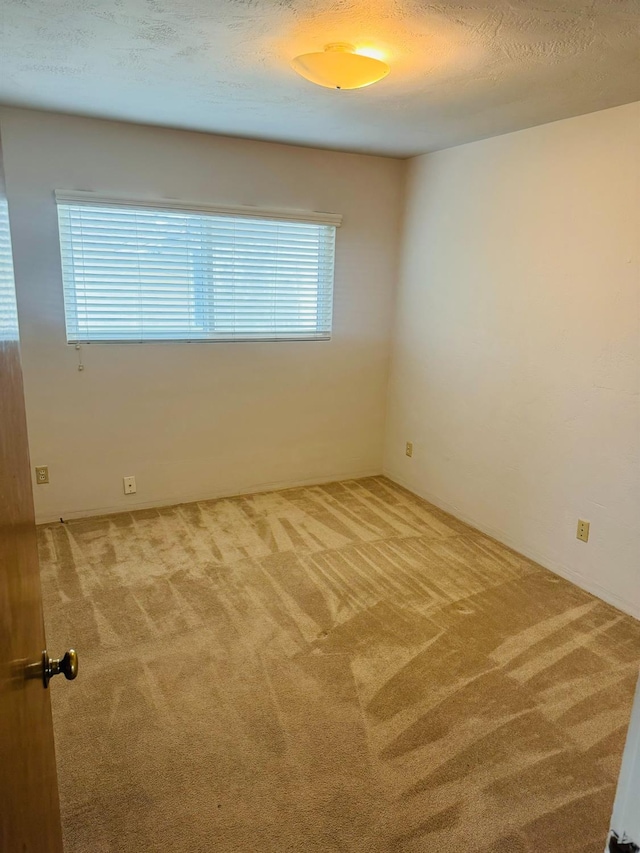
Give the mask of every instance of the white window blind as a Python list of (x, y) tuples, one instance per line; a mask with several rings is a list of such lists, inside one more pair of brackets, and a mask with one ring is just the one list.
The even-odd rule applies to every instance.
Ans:
[(192, 210), (180, 205), (165, 208), (148, 204), (121, 203), (57, 193), (67, 335), (68, 342), (283, 340), (325, 340), (331, 337), (335, 232), (341, 218), (328, 214), (309, 214), (309, 222), (300, 214), (267, 214), (221, 209)]
[(14, 281), (12, 252), (7, 203), (5, 198), (0, 197), (0, 340), (16, 340), (18, 336), (18, 327)]

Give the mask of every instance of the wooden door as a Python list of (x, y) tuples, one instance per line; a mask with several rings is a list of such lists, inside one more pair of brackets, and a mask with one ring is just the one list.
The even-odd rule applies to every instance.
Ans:
[(0, 852), (5, 853), (62, 853), (62, 844), (50, 700), (39, 673), (45, 642), (24, 400), (6, 203), (2, 197), (0, 176)]

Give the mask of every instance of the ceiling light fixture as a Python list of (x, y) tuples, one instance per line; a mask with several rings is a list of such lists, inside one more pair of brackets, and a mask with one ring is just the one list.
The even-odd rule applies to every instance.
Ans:
[(324, 51), (304, 54), (292, 59), (291, 66), (296, 72), (306, 79), (320, 86), (337, 89), (353, 89), (365, 87), (379, 81), (389, 73), (389, 65), (377, 58), (357, 52), (353, 45), (345, 43), (333, 43), (325, 46)]

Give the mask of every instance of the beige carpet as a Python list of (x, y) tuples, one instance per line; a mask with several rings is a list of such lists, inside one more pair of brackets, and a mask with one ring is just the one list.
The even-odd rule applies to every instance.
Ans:
[(49, 648), (60, 651), (73, 642), (82, 663), (77, 682), (52, 684), (66, 853), (254, 853), (381, 853), (419, 851), (520, 853), (603, 853), (640, 656), (640, 624), (380, 477), (45, 526), (39, 530)]

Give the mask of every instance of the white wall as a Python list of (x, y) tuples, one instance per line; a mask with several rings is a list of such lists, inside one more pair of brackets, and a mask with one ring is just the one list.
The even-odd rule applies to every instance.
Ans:
[[(395, 480), (640, 618), (640, 393), (639, 256), (640, 104), (633, 104), (415, 158), (409, 167), (397, 319), (388, 410), (385, 470)], [(575, 540), (577, 518), (592, 522), (589, 544)], [(403, 455), (407, 439), (414, 442), (413, 458)]]
[[(32, 464), (50, 466), (50, 485), (35, 487), (37, 517), (41, 520), (249, 491), (266, 487), (357, 476), (381, 472), (390, 329), (404, 163), (395, 160), (291, 147), (22, 110), (2, 109), (0, 115), (15, 259)], [(57, 188), (221, 203), (331, 211), (345, 216), (337, 238), (334, 336), (331, 342), (231, 344), (92, 345), (83, 347), (84, 373), (77, 371), (77, 352), (65, 343), (59, 248), (53, 190)], [(133, 497), (122, 494), (122, 476), (135, 474), (139, 491)]]

